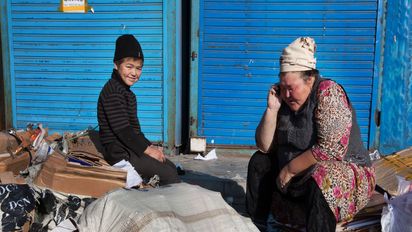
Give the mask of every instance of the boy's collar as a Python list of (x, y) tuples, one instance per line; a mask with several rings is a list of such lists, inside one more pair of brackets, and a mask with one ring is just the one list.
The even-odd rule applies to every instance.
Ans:
[(120, 75), (118, 72), (118, 70), (114, 69), (113, 68), (112, 77), (112, 78), (120, 83), (121, 83), (121, 85), (128, 89), (130, 89), (130, 85), (129, 87), (127, 84), (125, 84)]

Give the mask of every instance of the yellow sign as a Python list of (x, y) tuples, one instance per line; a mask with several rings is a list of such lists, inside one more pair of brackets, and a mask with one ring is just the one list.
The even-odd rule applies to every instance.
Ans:
[(79, 12), (83, 13), (86, 12), (92, 8), (88, 6), (87, 1), (88, 0), (61, 0), (60, 9), (63, 12)]

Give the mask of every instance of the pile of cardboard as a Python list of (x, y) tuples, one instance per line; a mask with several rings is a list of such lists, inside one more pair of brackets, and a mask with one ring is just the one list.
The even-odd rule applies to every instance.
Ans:
[[(53, 146), (54, 152), (48, 155), (46, 160), (39, 164), (39, 171), (31, 182), (38, 188), (47, 189), (65, 194), (87, 196), (99, 198), (106, 193), (115, 189), (124, 187), (126, 183), (127, 172), (114, 168), (107, 164), (102, 155), (97, 133), (93, 131), (80, 136), (72, 134), (45, 136), (43, 140), (49, 144), (58, 143), (59, 146)], [(376, 173), (377, 191), (373, 195), (368, 205), (357, 214), (352, 221), (338, 224), (337, 231), (379, 231), (382, 209), (386, 204), (383, 195), (383, 191), (392, 196), (399, 195), (396, 175), (408, 180), (412, 180), (412, 147), (378, 159), (373, 162)], [(6, 132), (0, 132), (0, 184), (25, 184), (27, 180), (18, 177), (21, 173), (29, 168), (36, 156), (36, 152), (31, 145), (33, 141), (33, 132), (20, 131), (17, 138)]]
[[(99, 144), (91, 139), (88, 135), (78, 137), (67, 133), (63, 138), (67, 141), (68, 151), (64, 152), (56, 151), (51, 154), (43, 164), (34, 182), (38, 186), (66, 193), (98, 197), (113, 189), (125, 186), (127, 173), (123, 170), (111, 167), (103, 158), (99, 150)], [(19, 131), (15, 137), (5, 132), (0, 132), (0, 173), (11, 171), (16, 176), (29, 167), (31, 161), (35, 159), (36, 152), (30, 144), (26, 144), (24, 148), (25, 151), (13, 156), (11, 151), (17, 150), (23, 144), (17, 140), (29, 140), (32, 135), (24, 131)], [(57, 134), (43, 138), (49, 144), (57, 141), (62, 141), (63, 137)], [(94, 137), (97, 133), (92, 134)]]
[[(66, 134), (61, 138), (57, 140), (63, 142), (67, 145), (66, 151), (61, 151), (57, 147), (54, 153), (49, 156), (42, 166), (42, 168), (34, 181), (36, 185), (42, 187), (65, 193), (79, 195), (95, 197), (99, 197), (112, 190), (118, 188), (125, 187), (127, 172), (118, 168), (114, 168), (107, 163), (100, 152), (100, 145), (98, 142), (98, 138), (94, 137), (93, 142), (87, 131), (87, 134), (80, 135), (70, 134)], [(93, 137), (98, 135), (94, 132), (89, 132)]]
[[(111, 167), (103, 158), (100, 152), (98, 141), (97, 133), (83, 134), (80, 136), (72, 134), (66, 134), (62, 136), (58, 134), (47, 136), (47, 131), (42, 128), (29, 129), (25, 130), (11, 130), (0, 132), (0, 188), (9, 189), (13, 189), (18, 187), (9, 187), (19, 185), (34, 188), (41, 192), (50, 190), (55, 194), (71, 195), (97, 198), (112, 190), (124, 187), (126, 183), (127, 172), (120, 169)], [(23, 231), (28, 231), (36, 216), (32, 214), (36, 211), (34, 209), (24, 225), (4, 224), (3, 221), (0, 230), (5, 230), (5, 225)], [(42, 154), (46, 154), (44, 159), (39, 160), (40, 152), (43, 147)]]
[(381, 227), (382, 208), (387, 205), (384, 199), (384, 195), (385, 191), (389, 198), (399, 196), (398, 185), (398, 176), (410, 181), (412, 180), (412, 147), (398, 152), (391, 155), (381, 157), (373, 162), (373, 165), (375, 169), (376, 177), (376, 190), (379, 191), (374, 193), (368, 205), (356, 215), (352, 221), (340, 225), (340, 231), (380, 231)]
[(392, 155), (383, 157), (375, 162), (374, 165), (376, 171), (377, 185), (379, 186), (387, 192), (392, 196), (399, 196), (398, 187), (398, 177), (401, 177), (407, 180), (412, 180), (412, 147), (395, 153)]

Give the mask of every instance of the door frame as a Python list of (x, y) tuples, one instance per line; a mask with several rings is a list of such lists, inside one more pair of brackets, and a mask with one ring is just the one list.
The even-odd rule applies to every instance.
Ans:
[(199, 55), (201, 39), (202, 38), (200, 30), (200, 0), (192, 0), (191, 3), (191, 30), (190, 34), (191, 40), (191, 46), (190, 51), (191, 55), (190, 68), (190, 88), (189, 119), (189, 137), (194, 137), (198, 135), (199, 121), (198, 123), (199, 115), (198, 117), (199, 108), (199, 82), (199, 63), (200, 65)]
[(1, 97), (0, 95), (0, 130), (11, 128), (15, 123), (13, 116), (14, 108), (13, 100), (14, 92), (14, 85), (12, 80), (10, 54), (11, 50), (9, 44), (10, 32), (11, 34), (10, 26), (8, 23), (8, 18), (10, 17), (11, 11), (10, 7), (9, 0), (1, 1), (0, 6), (0, 19), (0, 33), (1, 37), (0, 42), (0, 50), (1, 54), (0, 60), (0, 64), (2, 71), (0, 74), (0, 89), (4, 91)]

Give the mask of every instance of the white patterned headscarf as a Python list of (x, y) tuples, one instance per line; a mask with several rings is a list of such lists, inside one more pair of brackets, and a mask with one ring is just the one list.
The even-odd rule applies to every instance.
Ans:
[(299, 37), (284, 49), (280, 58), (280, 72), (304, 71), (316, 69), (316, 58), (314, 57), (316, 50), (316, 44), (313, 38), (307, 37)]

